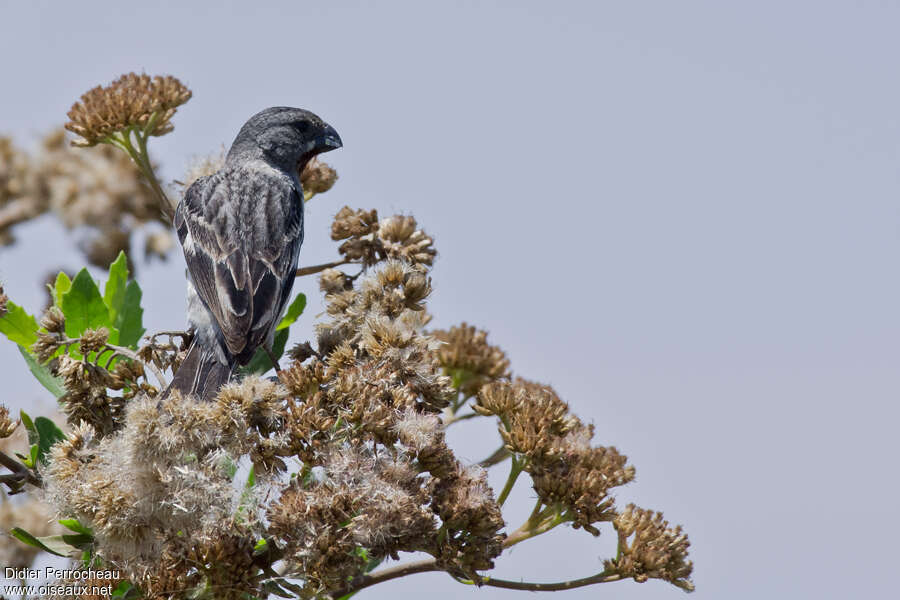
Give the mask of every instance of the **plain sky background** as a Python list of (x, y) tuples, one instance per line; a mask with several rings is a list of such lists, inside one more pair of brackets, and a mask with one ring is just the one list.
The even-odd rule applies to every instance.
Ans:
[[(443, 328), (465, 320), (490, 330), (490, 339), (508, 352), (515, 374), (552, 384), (578, 415), (596, 424), (598, 443), (618, 446), (637, 468), (637, 481), (619, 492), (619, 501), (659, 509), (690, 533), (698, 598), (885, 598), (896, 585), (898, 524), (897, 433), (900, 177), (900, 4), (893, 2), (764, 1), (748, 2), (319, 2), (311, 3), (0, 2), (0, 131), (27, 145), (56, 124), (82, 92), (130, 70), (177, 75), (195, 94), (177, 113), (174, 132), (150, 146), (167, 179), (179, 177), (190, 158), (228, 145), (245, 119), (265, 106), (287, 104), (313, 109), (337, 128), (346, 146), (327, 158), (341, 173), (335, 189), (309, 203), (302, 265), (334, 260), (337, 246), (327, 238), (331, 217), (342, 205), (414, 214), (440, 250), (430, 308)], [(609, 527), (601, 538), (564, 528), (521, 545), (499, 561), (495, 576), (546, 582), (597, 573), (615, 543)], [(58, 224), (46, 221), (24, 228), (18, 246), (0, 249), (0, 276), (12, 298), (36, 312), (44, 301), (38, 281), (52, 268), (77, 269), (83, 262)], [(183, 257), (175, 251), (167, 263), (139, 267), (149, 330), (184, 326)], [(427, 573), (365, 590), (359, 598), (516, 598), (525, 593), (463, 587), (444, 575)], [(4, 401), (13, 406), (51, 406), (9, 342), (0, 344)], [(679, 589), (654, 581), (614, 583), (562, 593), (562, 598), (678, 599)], [(461, 456), (474, 462), (493, 449), (492, 426), (485, 422), (451, 438)], [(514, 492), (506, 518), (515, 528), (531, 507), (532, 492), (523, 480)], [(299, 281), (312, 302), (294, 339), (306, 339), (321, 303), (314, 280)], [(491, 479), (500, 486), (505, 466)]]

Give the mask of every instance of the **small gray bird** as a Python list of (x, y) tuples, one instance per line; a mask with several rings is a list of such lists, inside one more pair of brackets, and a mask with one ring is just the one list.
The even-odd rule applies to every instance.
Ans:
[(341, 139), (333, 128), (309, 111), (287, 107), (271, 107), (248, 119), (232, 144), (223, 167), (211, 175), (199, 179), (189, 187), (177, 207), (173, 221), (185, 254), (188, 274), (188, 322), (195, 334), (184, 360), (165, 394), (174, 389), (209, 401), (223, 384), (227, 383), (237, 365), (247, 364), (260, 346), (270, 352), (273, 336), (290, 296), (303, 237), (303, 195), (299, 175), (306, 163), (318, 154), (342, 147)]

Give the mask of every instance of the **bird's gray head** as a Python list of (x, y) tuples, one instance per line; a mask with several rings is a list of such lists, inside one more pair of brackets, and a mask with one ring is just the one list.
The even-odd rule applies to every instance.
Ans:
[(294, 169), (301, 171), (307, 162), (318, 154), (342, 147), (341, 139), (335, 130), (318, 116), (307, 110), (289, 107), (270, 107), (256, 114), (244, 124), (232, 145), (227, 158), (228, 162), (257, 158), (262, 159), (289, 172)]

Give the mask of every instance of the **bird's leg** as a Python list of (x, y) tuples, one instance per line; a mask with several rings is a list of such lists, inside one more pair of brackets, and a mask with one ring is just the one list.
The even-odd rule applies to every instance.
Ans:
[(271, 349), (268, 344), (264, 344), (261, 346), (269, 358), (277, 374), (281, 371), (278, 361), (274, 355)]

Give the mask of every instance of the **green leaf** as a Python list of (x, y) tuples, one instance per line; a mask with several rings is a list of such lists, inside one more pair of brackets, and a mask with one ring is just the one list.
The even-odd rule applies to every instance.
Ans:
[(268, 551), (268, 543), (264, 538), (260, 538), (254, 547), (253, 555), (256, 556), (263, 554)]
[(130, 597), (137, 597), (136, 590), (130, 582), (122, 580), (113, 591), (110, 597), (115, 598), (123, 599)]
[(26, 544), (31, 546), (59, 556), (67, 557), (66, 549), (52, 548), (46, 544), (44, 540), (39, 539), (21, 528), (13, 527), (9, 532), (12, 536)]
[(133, 280), (126, 285), (122, 306), (118, 310), (113, 326), (119, 331), (118, 344), (136, 349), (139, 341), (145, 330), (142, 323), (143, 310), (140, 305), (142, 296), (142, 292), (137, 282)]
[(37, 463), (37, 459), (39, 448), (37, 444), (31, 444), (29, 452), (29, 456), (22, 455), (21, 453), (15, 452), (16, 455), (26, 467), (33, 469)]
[(70, 289), (61, 296), (61, 308), (66, 318), (65, 329), (68, 336), (72, 338), (79, 337), (86, 329), (104, 327), (111, 328), (109, 311), (100, 294), (98, 287), (86, 269), (82, 269), (76, 276)]
[(255, 475), (255, 466), (251, 465), (245, 485), (245, 493), (250, 491), (255, 485), (256, 478)]
[(50, 288), (51, 294), (54, 300), (54, 304), (59, 308), (61, 305), (61, 298), (63, 294), (71, 289), (72, 283), (70, 279), (66, 273), (61, 271), (57, 276), (54, 284)]
[(21, 346), (18, 347), (30, 371), (39, 382), (58, 399), (62, 397), (66, 392), (62, 379), (53, 375), (48, 366), (40, 364), (36, 358), (28, 352)]
[(104, 288), (103, 300), (108, 309), (110, 321), (117, 333), (114, 337), (111, 330), (110, 343), (115, 344), (119, 344), (119, 339), (117, 323), (119, 314), (124, 304), (127, 283), (129, 273), (127, 265), (127, 259), (124, 252), (121, 250), (115, 261), (110, 265), (109, 272), (109, 277)]
[[(252, 374), (261, 375), (273, 368), (272, 363), (268, 356), (262, 348), (258, 348), (254, 356), (248, 364), (240, 369), (239, 372), (245, 375)], [(274, 338), (272, 350), (273, 354), (277, 360), (282, 356), (290, 331), (286, 328), (276, 331)]]
[[(20, 410), (20, 418), (25, 428), (29, 435), (29, 443), (34, 443), (37, 435), (37, 431), (32, 420), (28, 414), (24, 410)], [(35, 436), (32, 440), (32, 434)]]
[(276, 331), (286, 328), (293, 324), (302, 313), (306, 305), (306, 296), (300, 292), (289, 306), (284, 316), (276, 328)]
[(27, 313), (23, 308), (11, 301), (7, 301), (7, 313), (0, 317), (0, 331), (10, 340), (26, 348), (30, 348), (37, 340), (38, 324), (34, 316)]
[(80, 523), (79, 519), (68, 518), (70, 519), (62, 519), (57, 521), (62, 525), (68, 529), (77, 533), (92, 536), (93, 534), (92, 530)]
[(52, 445), (67, 438), (60, 428), (52, 421), (45, 417), (39, 417), (35, 419), (34, 424), (39, 436), (37, 443), (39, 447), (38, 458), (41, 461)]
[(103, 299), (110, 312), (110, 318), (114, 323), (117, 314), (124, 301), (125, 293), (129, 272), (127, 265), (127, 260), (125, 252), (121, 251), (109, 268), (109, 277), (105, 285)]
[(237, 463), (229, 457), (226, 457), (224, 465), (228, 479), (233, 481), (233, 480), (238, 469)]

